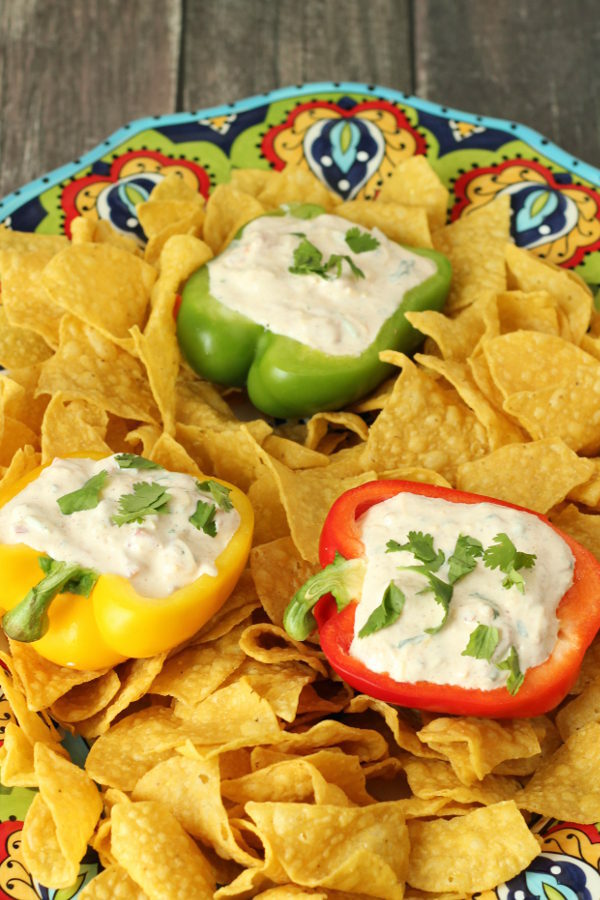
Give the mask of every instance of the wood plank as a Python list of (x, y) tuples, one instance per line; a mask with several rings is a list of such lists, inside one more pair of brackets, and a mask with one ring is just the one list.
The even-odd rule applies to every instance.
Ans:
[(499, 0), (484, 3), (471, 0), (419, 0), (414, 3), (416, 94), (462, 110), (499, 117), (529, 125), (571, 153), (595, 165), (600, 165), (600, 100), (596, 85), (600, 43), (597, 0), (570, 0), (566, 2)]
[(83, 154), (129, 120), (142, 116), (170, 112), (175, 108), (181, 21), (181, 0), (87, 0), (81, 4), (68, 0), (0, 0), (0, 196), (53, 168)]
[(319, 0), (278, 0), (274, 2), (239, 0), (199, 0), (185, 5), (183, 64), (183, 84), (180, 96), (182, 109), (206, 108), (293, 84), (320, 81), (354, 81), (379, 84), (410, 92), (411, 88), (410, 20), (408, 0), (369, 0), (368, 4), (354, 0), (336, 0), (330, 3)]

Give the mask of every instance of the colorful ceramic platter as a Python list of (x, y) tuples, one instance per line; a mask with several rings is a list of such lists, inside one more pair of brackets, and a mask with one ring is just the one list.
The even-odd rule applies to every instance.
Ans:
[[(500, 193), (510, 194), (514, 242), (551, 262), (576, 271), (592, 286), (600, 285), (600, 171), (562, 151), (539, 134), (520, 124), (464, 113), (388, 89), (352, 83), (321, 83), (283, 89), (223, 107), (138, 120), (123, 127), (87, 154), (26, 185), (0, 201), (0, 223), (16, 230), (69, 235), (72, 220), (80, 215), (109, 220), (121, 233), (143, 237), (135, 210), (164, 176), (175, 171), (205, 196), (219, 183), (228, 181), (233, 168), (307, 168), (344, 199), (374, 198), (385, 176), (402, 161), (415, 154), (425, 154), (451, 193), (448, 215), (450, 222), (489, 202)], [(543, 837), (543, 851), (524, 874), (486, 894), (485, 899), (522, 900), (545, 897), (553, 900), (600, 897), (600, 831), (598, 827), (542, 820), (536, 828)], [(77, 884), (70, 890), (51, 891), (31, 878), (20, 855), (20, 830), (33, 790), (0, 788), (0, 898), (72, 898), (98, 872), (98, 861), (92, 857), (84, 859)], [(69, 740), (69, 749), (76, 762), (83, 762), (86, 749), (82, 741)], [(8, 705), (0, 696), (0, 734)]]

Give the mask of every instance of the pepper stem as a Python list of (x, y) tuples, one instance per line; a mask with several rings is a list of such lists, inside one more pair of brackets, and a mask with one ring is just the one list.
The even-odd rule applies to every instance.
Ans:
[(59, 562), (53, 565), (46, 576), (40, 580), (14, 608), (5, 614), (2, 620), (2, 626), (7, 636), (15, 640), (28, 643), (40, 639), (48, 629), (48, 622), (47, 611), (54, 597), (62, 591), (69, 581), (82, 572), (80, 565), (74, 563)]
[(352, 600), (360, 598), (365, 571), (365, 564), (362, 558), (345, 559), (342, 555), (336, 552), (334, 561), (319, 572), (309, 578), (294, 596), (288, 605), (284, 614), (284, 628), (294, 640), (305, 640), (317, 626), (312, 610), (320, 598), (330, 592), (335, 598), (338, 611), (342, 611)]

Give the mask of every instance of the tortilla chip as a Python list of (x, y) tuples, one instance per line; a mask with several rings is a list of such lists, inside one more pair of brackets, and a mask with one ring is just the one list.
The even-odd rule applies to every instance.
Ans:
[(506, 246), (510, 240), (510, 198), (506, 194), (463, 216), (451, 224), (435, 232), (433, 242), (434, 248), (448, 257), (452, 266), (452, 282), (446, 305), (447, 312), (458, 311), (480, 298), (506, 290), (505, 257)]
[[(583, 483), (592, 476), (594, 469), (593, 461), (580, 458), (561, 439), (547, 439), (525, 443), (510, 443), (475, 461), (465, 463), (457, 468), (456, 487), (461, 490), (485, 495), (516, 504), (541, 513), (546, 513), (565, 498), (576, 486)], [(519, 472), (519, 477), (515, 479), (515, 472)]]
[(335, 210), (335, 214), (350, 221), (369, 229), (376, 227), (391, 240), (414, 247), (429, 248), (433, 247), (426, 209), (422, 207), (404, 205), (395, 202), (377, 203), (366, 200), (351, 200), (340, 204)]
[(94, 328), (69, 315), (65, 315), (61, 323), (60, 344), (56, 354), (42, 365), (38, 386), (37, 394), (54, 394), (61, 391), (65, 399), (73, 400), (77, 399), (84, 400), (124, 418), (154, 423), (158, 420), (158, 414), (141, 363)]
[(552, 296), (567, 322), (567, 330), (564, 336), (576, 344), (580, 342), (589, 326), (593, 307), (593, 297), (588, 287), (574, 272), (566, 270), (542, 260), (526, 250), (517, 247), (509, 243), (506, 247), (506, 260), (512, 282), (520, 291), (531, 292), (543, 290)]
[(101, 407), (82, 399), (69, 400), (59, 390), (52, 397), (46, 409), (41, 426), (42, 447), (42, 463), (46, 463), (57, 457), (61, 458), (74, 453), (96, 453), (111, 455), (112, 449), (105, 440), (108, 421), (108, 416), (105, 410)]
[[(396, 804), (388, 803), (363, 808), (313, 805), (301, 803), (258, 803), (251, 801), (246, 804), (246, 810), (273, 849), (276, 858), (290, 881), (309, 887), (321, 886), (349, 892), (367, 889), (370, 896), (401, 900), (408, 866), (408, 837), (404, 816)], [(322, 852), (322, 847), (327, 847), (326, 856)], [(296, 839), (300, 833), (303, 840)]]
[(600, 724), (592, 721), (571, 734), (565, 743), (549, 758), (542, 762), (526, 786), (515, 798), (516, 803), (522, 808), (561, 820), (589, 824), (596, 822), (600, 819), (600, 787), (596, 775), (600, 762)]
[[(86, 851), (87, 846), (102, 810), (102, 803), (99, 792), (89, 777), (75, 765), (42, 743), (34, 745), (34, 765), (40, 791), (29, 808), (23, 827), (23, 854), (30, 872), (41, 882), (50, 887), (70, 887), (74, 882), (79, 871), (79, 864)], [(72, 808), (77, 809), (77, 815), (73, 817)], [(65, 804), (64, 797), (69, 797), (69, 804)]]
[[(174, 883), (181, 896), (193, 897), (199, 900), (212, 900), (215, 884), (212, 867), (195, 843), (164, 804), (154, 801), (143, 801), (134, 803), (117, 803), (112, 810), (112, 825), (111, 846), (116, 860), (152, 899), (170, 896)], [(169, 859), (169, 864), (165, 865), (165, 859)]]
[[(125, 346), (129, 345), (129, 329), (134, 325), (143, 326), (152, 286), (156, 278), (155, 270), (129, 252), (107, 244), (84, 244), (72, 245), (64, 249), (49, 262), (42, 275), (42, 282), (55, 304), (68, 313), (91, 325), (108, 338), (125, 342)], [(94, 303), (89, 302), (92, 291)]]
[(395, 202), (403, 205), (425, 207), (430, 225), (432, 231), (445, 225), (447, 209), (449, 201), (449, 191), (441, 181), (425, 156), (415, 155), (399, 163), (384, 182), (377, 197), (378, 202)]
[(448, 758), (453, 769), (462, 783), (468, 786), (482, 779), (504, 760), (532, 756), (540, 752), (540, 745), (535, 729), (529, 720), (508, 720), (500, 721), (464, 717), (450, 718), (441, 716), (434, 719), (418, 732), (419, 738), (433, 750)]
[(426, 467), (440, 473), (451, 482), (458, 465), (486, 454), (490, 448), (486, 431), (475, 415), (462, 401), (455, 390), (442, 387), (437, 381), (402, 354), (386, 352), (385, 360), (402, 366), (402, 372), (386, 405), (370, 430), (366, 448), (365, 464), (381, 471), (402, 465), (417, 465)]
[(414, 887), (431, 892), (458, 891), (463, 895), (478, 891), (490, 890), (517, 875), (538, 855), (540, 849), (514, 802), (510, 799), (449, 820), (424, 821), (412, 820), (408, 822), (411, 849), (407, 881)]

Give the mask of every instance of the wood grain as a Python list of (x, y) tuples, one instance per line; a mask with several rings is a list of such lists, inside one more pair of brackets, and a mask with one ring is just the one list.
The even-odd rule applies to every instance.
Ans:
[(600, 165), (600, 93), (598, 89), (598, 60), (600, 56), (600, 23), (597, 0), (569, 0), (563, 3), (544, 0), (503, 0), (472, 2), (468, 0), (416, 0), (414, 12), (415, 94), (469, 112), (496, 116), (529, 125), (575, 155), (595, 165)]
[(0, 195), (86, 152), (127, 121), (142, 116), (172, 111), (176, 101), (181, 19), (181, 0), (0, 0)]
[(379, 84), (411, 92), (411, 20), (408, 0), (304, 0), (278, 0), (274, 2), (249, 2), (245, 0), (196, 0), (185, 5), (182, 108), (191, 109), (224, 103), (292, 84), (322, 81), (354, 81)]

